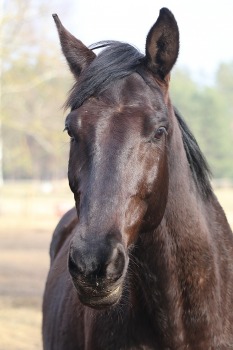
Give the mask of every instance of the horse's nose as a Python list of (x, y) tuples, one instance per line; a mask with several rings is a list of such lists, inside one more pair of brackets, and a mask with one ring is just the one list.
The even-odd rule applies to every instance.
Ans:
[(124, 270), (126, 261), (126, 257), (123, 245), (121, 243), (117, 243), (115, 247), (111, 247), (111, 249), (103, 248), (104, 247), (99, 248), (95, 247), (87, 246), (86, 249), (82, 249), (75, 247), (71, 247), (69, 257), (68, 263), (69, 267), (69, 271), (71, 275), (74, 279), (79, 279), (79, 278), (87, 280), (91, 283), (99, 279), (104, 280), (110, 280), (110, 282), (114, 282), (118, 280), (122, 275)]

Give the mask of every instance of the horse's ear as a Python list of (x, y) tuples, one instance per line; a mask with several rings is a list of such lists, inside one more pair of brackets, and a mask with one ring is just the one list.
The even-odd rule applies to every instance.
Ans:
[(162, 80), (166, 80), (166, 78), (170, 72), (177, 59), (179, 50), (179, 32), (178, 28), (177, 23), (172, 13), (166, 8), (161, 8), (159, 16), (156, 22), (150, 30), (147, 37), (146, 42), (146, 64), (149, 69)]
[(69, 65), (71, 72), (74, 74), (75, 78), (78, 78), (82, 70), (88, 65), (89, 65), (96, 56), (93, 52), (84, 45), (81, 41), (76, 38), (68, 31), (64, 27), (61, 22), (59, 18), (56, 14), (52, 14), (57, 27), (58, 32), (63, 53)]

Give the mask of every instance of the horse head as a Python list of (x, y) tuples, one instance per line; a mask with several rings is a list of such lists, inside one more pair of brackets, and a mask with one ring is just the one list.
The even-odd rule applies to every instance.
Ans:
[(80, 299), (84, 304), (96, 308), (101, 308), (115, 304), (121, 298), (129, 261), (129, 251), (137, 241), (141, 232), (148, 234), (157, 228), (163, 217), (166, 206), (168, 190), (168, 167), (167, 156), (169, 139), (172, 133), (172, 124), (169, 118), (169, 110), (171, 106), (168, 93), (170, 72), (178, 56), (179, 44), (179, 34), (176, 21), (170, 10), (163, 8), (160, 12), (158, 19), (149, 32), (146, 41), (146, 54), (142, 55), (132, 46), (116, 42), (107, 43), (105, 48), (98, 56), (65, 29), (56, 15), (54, 17), (57, 27), (63, 52), (76, 81), (68, 101), (71, 110), (66, 119), (65, 127), (71, 139), (68, 173), (70, 187), (74, 194), (79, 222), (74, 232), (70, 247), (68, 262), (69, 270)]

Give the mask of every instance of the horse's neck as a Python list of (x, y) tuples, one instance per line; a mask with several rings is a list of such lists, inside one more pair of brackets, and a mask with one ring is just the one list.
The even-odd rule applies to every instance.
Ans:
[(166, 226), (166, 230), (175, 235), (174, 239), (181, 237), (183, 241), (185, 238), (194, 236), (198, 239), (198, 235), (202, 237), (206, 235), (208, 230), (208, 224), (206, 221), (207, 213), (210, 209), (212, 199), (211, 195), (207, 198), (200, 192), (195, 183), (192, 172), (189, 165), (184, 147), (181, 132), (176, 118), (173, 112), (174, 123), (173, 132), (169, 146), (168, 163), (169, 168), (168, 171), (169, 180), (168, 197), (164, 219), (161, 225), (162, 231), (165, 224)]
[(169, 167), (169, 185), (167, 205), (165, 211), (164, 216), (158, 228), (152, 232), (141, 233), (136, 251), (136, 257), (137, 263), (140, 267), (141, 272), (138, 276), (140, 286), (143, 290), (144, 298), (148, 312), (159, 315), (156, 328), (165, 329), (170, 330), (173, 335), (173, 342), (177, 342), (178, 347), (180, 340), (176, 338), (175, 334), (181, 334), (183, 326), (182, 318), (179, 314), (181, 310), (183, 288), (182, 283), (186, 284), (187, 292), (193, 293), (192, 284), (196, 288), (203, 283), (206, 276), (205, 269), (209, 269), (208, 274), (214, 267), (210, 244), (208, 223), (206, 216), (210, 203), (203, 199), (197, 190), (190, 171), (181, 139), (174, 144), (170, 154)]
[[(205, 348), (204, 344), (211, 343), (213, 329), (218, 338), (222, 332), (222, 323), (218, 313), (227, 313), (227, 308), (223, 311), (219, 302), (220, 295), (224, 295), (224, 300), (228, 300), (227, 306), (231, 306), (232, 284), (232, 267), (230, 263), (233, 252), (233, 240), (230, 228), (227, 222), (223, 211), (214, 195), (210, 193), (208, 198), (200, 192), (195, 183), (190, 170), (179, 129), (177, 128), (178, 136), (171, 140), (172, 144), (169, 148), (168, 162), (169, 166), (169, 184), (167, 204), (163, 218), (159, 226), (152, 232), (141, 232), (132, 258), (133, 282), (137, 286), (132, 293), (138, 297), (133, 300), (141, 300), (140, 304), (135, 302), (138, 308), (140, 317), (145, 317), (154, 332), (161, 341), (159, 348), (182, 348), (187, 337), (190, 348), (201, 349)], [(229, 324), (233, 322), (233, 318), (228, 318)]]

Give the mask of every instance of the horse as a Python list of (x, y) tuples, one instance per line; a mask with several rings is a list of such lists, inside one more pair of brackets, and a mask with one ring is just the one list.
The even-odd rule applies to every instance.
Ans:
[(171, 72), (179, 54), (179, 29), (174, 15), (166, 8), (162, 8), (156, 21), (147, 35), (145, 55), (129, 44), (115, 41), (100, 42), (89, 48), (65, 29), (57, 15), (53, 15), (60, 39), (62, 51), (75, 78), (75, 83), (69, 94), (66, 105), (70, 111), (65, 121), (65, 128), (70, 138), (70, 149), (68, 171), (69, 186), (74, 195), (75, 207), (65, 214), (58, 224), (54, 232), (50, 249), (51, 264), (46, 283), (43, 302), (43, 345), (45, 350), (127, 350), (131, 349), (176, 350), (220, 350), (233, 349), (233, 236), (228, 222), (211, 186), (209, 167), (194, 137), (180, 113), (173, 105), (169, 96), (169, 84)]

